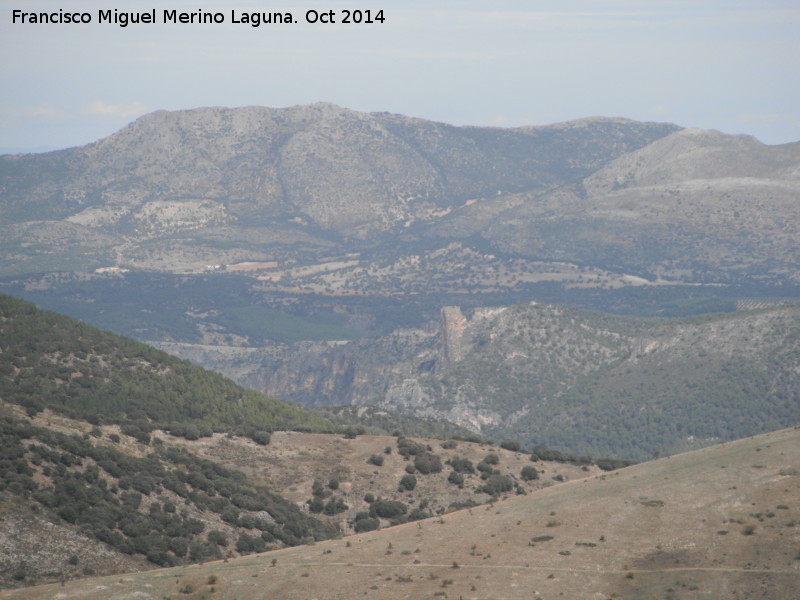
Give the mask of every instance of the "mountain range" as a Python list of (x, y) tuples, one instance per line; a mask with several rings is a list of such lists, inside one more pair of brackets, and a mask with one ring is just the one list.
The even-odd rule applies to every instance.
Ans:
[[(590, 118), (547, 126), (514, 128), (458, 127), (389, 113), (364, 113), (324, 103), (286, 108), (212, 108), (152, 113), (94, 144), (37, 155), (0, 156), (0, 289), (113, 331), (147, 341), (218, 370), (251, 387), (310, 405), (362, 404), (450, 419), (481, 434), (555, 445), (565, 450), (641, 459), (653, 452), (670, 453), (795, 422), (797, 402), (796, 300), (799, 296), (800, 143), (769, 147), (750, 137), (614, 118)], [(690, 320), (626, 321), (621, 314)]]
[(153, 113), (90, 145), (40, 154), (0, 156), (0, 293), (0, 339), (0, 580), (7, 598), (399, 598), (789, 598), (798, 588), (800, 365), (800, 143), (768, 146), (746, 136), (605, 117), (521, 128), (458, 127), (389, 113), (364, 113), (324, 103), (286, 108), (211, 108)]
[[(332, 257), (349, 255), (348, 268), (382, 251), (410, 258), (452, 243), (477, 243), (522, 260), (571, 263), (675, 281), (726, 282), (747, 278), (797, 282), (797, 203), (800, 145), (766, 146), (752, 138), (620, 119), (595, 118), (542, 127), (507, 129), (451, 126), (387, 113), (365, 114), (326, 104), (281, 109), (252, 108), (233, 109), (211, 108), (149, 114), (109, 137), (87, 146), (37, 155), (4, 156), (0, 162), (0, 216), (3, 226), (5, 274), (68, 269), (83, 271), (113, 267), (190, 273), (214, 265), (277, 262), (282, 275), (296, 281), (299, 273), (284, 268), (300, 262), (333, 263)], [(355, 282), (330, 281), (334, 288), (353, 289)]]

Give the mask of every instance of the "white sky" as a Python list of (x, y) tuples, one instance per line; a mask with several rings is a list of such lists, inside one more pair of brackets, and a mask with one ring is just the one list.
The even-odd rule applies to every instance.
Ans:
[[(85, 144), (110, 134), (140, 115), (159, 109), (184, 109), (202, 106), (288, 106), (326, 100), (356, 110), (393, 112), (456, 124), (513, 126), (545, 124), (593, 115), (617, 116), (749, 134), (771, 144), (800, 141), (800, 2), (796, 0), (559, 0), (301, 0), (0, 0), (0, 152), (35, 151)], [(311, 25), (304, 21), (307, 9), (335, 10), (339, 20), (345, 7), (383, 9), (385, 24)], [(93, 25), (12, 25), (12, 10), (49, 11), (60, 9), (91, 12)], [(292, 11), (299, 24), (250, 26), (230, 24), (232, 11)], [(135, 12), (156, 9), (158, 24), (121, 26), (97, 23), (97, 10), (112, 8)], [(163, 9), (222, 11), (225, 25), (161, 24)]]

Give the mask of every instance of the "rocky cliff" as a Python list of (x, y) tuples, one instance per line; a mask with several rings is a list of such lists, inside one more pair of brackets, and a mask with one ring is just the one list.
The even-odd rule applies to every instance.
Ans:
[(653, 451), (671, 452), (800, 420), (800, 309), (795, 306), (676, 320), (621, 317), (549, 305), (526, 304), (500, 308), (475, 309), (464, 314), (456, 307), (446, 307), (439, 322), (427, 329), (400, 330), (379, 338), (337, 343), (305, 343), (248, 351), (247, 358), (232, 358), (226, 348), (197, 348), (190, 345), (161, 345), (173, 352), (212, 366), (248, 385), (310, 405), (370, 404), (416, 415), (442, 417), (483, 434), (518, 437), (525, 441), (565, 447), (573, 451), (641, 458)]

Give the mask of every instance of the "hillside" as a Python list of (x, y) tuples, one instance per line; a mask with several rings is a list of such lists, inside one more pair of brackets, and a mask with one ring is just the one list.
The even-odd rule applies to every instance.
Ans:
[(537, 443), (577, 453), (647, 460), (654, 452), (667, 455), (800, 422), (798, 363), (800, 352), (800, 307), (793, 305), (675, 319), (629, 317), (528, 302), (508, 307), (476, 308), (468, 311), (446, 306), (436, 323), (422, 329), (399, 329), (385, 336), (335, 343), (274, 344), (260, 348), (230, 348), (225, 346), (160, 343), (160, 347), (183, 357), (210, 366), (248, 386), (310, 405), (369, 404), (412, 415), (444, 418), (494, 439), (517, 438), (527, 446)]
[(800, 489), (797, 467), (800, 462), (800, 431), (796, 427), (630, 467), (608, 474), (597, 475), (484, 506), (458, 511), (418, 522), (316, 544), (220, 562), (104, 578), (89, 579), (7, 592), (3, 596), (15, 600), (49, 597), (122, 600), (141, 596), (234, 599), (298, 598), (463, 598), (502, 599), (603, 598), (635, 599), (746, 598), (782, 599), (792, 597), (800, 581), (800, 507), (796, 504)]
[(319, 521), (278, 494), (245, 478), (243, 474), (164, 442), (164, 431), (145, 441), (123, 434), (124, 427), (91, 425), (54, 416), (47, 411), (33, 420), (22, 417), (17, 409), (3, 402), (0, 406), (0, 503), (5, 530), (0, 536), (0, 581), (7, 586), (63, 579), (68, 576), (101, 574), (176, 565), (216, 557), (230, 556), (338, 536), (337, 527)]
[(300, 428), (319, 430), (335, 428), (332, 423), (295, 405), (242, 388), (219, 376), (146, 345), (96, 328), (50, 311), (44, 311), (27, 302), (8, 296), (0, 296), (0, 399), (26, 407), (31, 415), (46, 407), (68, 415), (99, 423), (107, 422), (124, 423), (145, 435), (156, 425), (203, 424), (210, 434), (210, 428), (240, 429), (265, 431)]
[[(140, 343), (95, 328), (11, 297), (0, 296), (0, 520), (0, 581), (4, 585), (25, 585), (77, 576), (124, 572), (246, 554), (440, 514), (453, 505), (475, 504), (507, 492), (520, 494), (601, 469), (588, 458), (564, 456), (539, 449), (536, 456), (520, 453), (518, 442), (496, 449), (455, 425), (410, 417), (398, 417), (384, 410), (339, 408), (315, 412), (238, 387), (230, 381)], [(403, 432), (457, 437), (461, 439), (406, 439)], [(600, 461), (604, 470), (620, 466), (619, 461)], [(373, 434), (396, 429), (394, 438)]]
[(253, 440), (230, 433), (190, 439), (155, 428), (146, 441), (124, 433), (125, 426), (92, 424), (43, 411), (31, 418), (18, 407), (3, 402), (0, 407), (0, 517), (4, 525), (0, 538), (0, 586), (13, 587), (109, 573), (122, 573), (245, 555), (426, 518), (462, 506), (480, 505), (497, 497), (525, 493), (624, 465), (618, 461), (599, 460), (600, 467), (587, 457), (573, 457), (538, 449), (538, 456), (474, 442), (369, 435), (274, 432), (269, 438)]

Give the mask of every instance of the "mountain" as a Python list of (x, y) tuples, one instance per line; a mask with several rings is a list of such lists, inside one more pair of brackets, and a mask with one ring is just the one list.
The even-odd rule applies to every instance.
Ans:
[[(85, 239), (75, 250), (95, 260), (112, 257), (111, 265), (132, 265), (157, 270), (185, 270), (190, 264), (207, 265), (203, 255), (216, 254), (212, 263), (233, 263), (263, 254), (284, 256), (289, 245), (324, 252), (353, 240), (377, 240), (388, 232), (401, 233), (413, 223), (472, 199), (531, 190), (544, 190), (585, 177), (608, 161), (677, 129), (673, 126), (603, 119), (556, 127), (515, 129), (461, 128), (396, 115), (359, 113), (328, 104), (282, 109), (256, 107), (237, 109), (208, 108), (169, 113), (161, 111), (141, 118), (114, 135), (88, 146), (40, 155), (5, 156), (0, 163), (0, 215), (5, 224), (26, 224), (16, 231), (19, 242), (49, 232), (55, 242), (72, 246), (75, 235)], [(157, 259), (152, 252), (171, 248), (170, 255)], [(32, 263), (44, 259), (35, 250), (28, 255)], [(125, 243), (107, 235), (125, 234)], [(178, 258), (179, 248), (194, 257)]]
[[(496, 264), (518, 280), (493, 284), (514, 289), (542, 262), (568, 275), (567, 263), (613, 273), (615, 281), (627, 273), (679, 282), (787, 281), (796, 283), (797, 192), (800, 185), (800, 143), (768, 147), (751, 138), (620, 119), (594, 118), (547, 126), (510, 129), (453, 126), (385, 113), (361, 113), (326, 104), (286, 108), (209, 108), (148, 114), (117, 133), (87, 146), (37, 155), (7, 155), (0, 158), (0, 207), (5, 275), (62, 270), (129, 269), (192, 273), (224, 265), (238, 272), (259, 270), (272, 288), (386, 292), (399, 287), (384, 278), (408, 278), (400, 262), (436, 263), (436, 253), (453, 245), (462, 252), (473, 246), (483, 261), (498, 253), (507, 255)], [(369, 273), (379, 256), (394, 266), (387, 272)], [(424, 278), (442, 267), (414, 264)], [(445, 273), (446, 287), (454, 288), (456, 277)]]
[(347, 342), (276, 344), (258, 349), (172, 343), (159, 344), (170, 352), (214, 368), (250, 387), (312, 405), (369, 404), (414, 415), (443, 418), (493, 438), (514, 437), (527, 446), (538, 443), (583, 454), (645, 459), (656, 453), (671, 454), (800, 422), (800, 402), (797, 358), (800, 354), (800, 307), (793, 305), (682, 318), (647, 318), (613, 315), (553, 305), (529, 303), (505, 307), (478, 308), (465, 312), (456, 307), (445, 307), (437, 324), (424, 329), (402, 329), (380, 337)]
[[(705, 440), (726, 439), (793, 422), (794, 383), (791, 332), (764, 316), (779, 346), (774, 357), (757, 338), (755, 355), (731, 325), (718, 335), (738, 353), (728, 357), (710, 347), (705, 357), (656, 330), (632, 335), (576, 317), (566, 319), (606, 342), (586, 340), (580, 330), (568, 330), (585, 354), (575, 355), (558, 341), (560, 316), (541, 310), (548, 339), (540, 338), (525, 310), (502, 307), (557, 304), (628, 314), (661, 316), (734, 311), (745, 302), (780, 304), (800, 298), (797, 196), (800, 189), (800, 144), (765, 146), (753, 138), (622, 119), (592, 118), (541, 127), (501, 128), (459, 127), (386, 113), (362, 113), (327, 104), (285, 108), (209, 108), (148, 114), (117, 133), (87, 146), (43, 154), (0, 156), (0, 290), (81, 319), (217, 366), (247, 385), (311, 404), (370, 404), (447, 417), (499, 437), (509, 434), (570, 449), (639, 458), (655, 451), (674, 452)], [(485, 321), (485, 333), (464, 339), (463, 356), (449, 354), (442, 309), (448, 314), (471, 331)], [(684, 369), (679, 353), (660, 352), (634, 360), (647, 335), (685, 349), (699, 369)], [(493, 345), (491, 327), (499, 328), (503, 347)], [(592, 425), (576, 437), (572, 428), (578, 421)], [(702, 419), (689, 418), (689, 407), (702, 406)], [(516, 329), (529, 340), (508, 343)], [(699, 348), (707, 330), (696, 328)], [(617, 360), (631, 373), (614, 370)], [(715, 398), (710, 409), (701, 398)]]
[(484, 506), (456, 511), (414, 523), (263, 554), (170, 569), (81, 580), (5, 592), (4, 597), (19, 600), (48, 597), (101, 598), (171, 597), (258, 598), (387, 598), (410, 597), (510, 599), (537, 598), (666, 598), (762, 598), (775, 600), (793, 597), (800, 577), (796, 540), (800, 514), (797, 504), (800, 431), (796, 427), (580, 479)]

